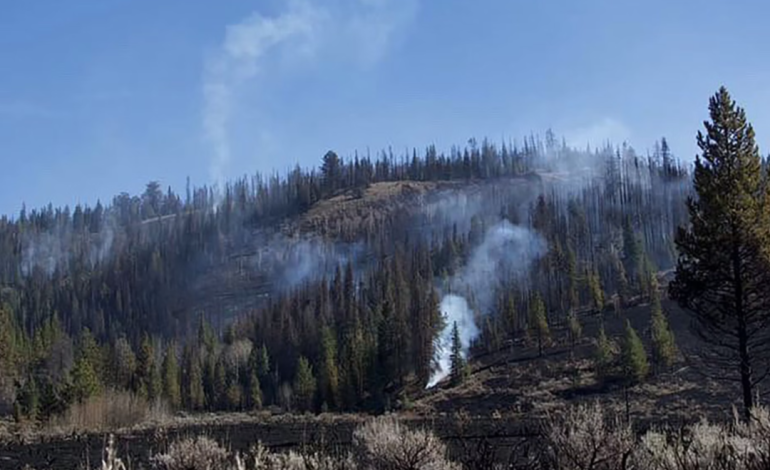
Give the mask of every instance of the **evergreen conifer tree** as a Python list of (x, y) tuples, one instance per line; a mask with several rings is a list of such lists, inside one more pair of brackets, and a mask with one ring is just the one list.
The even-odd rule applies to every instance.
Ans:
[(339, 373), (337, 359), (337, 343), (336, 338), (332, 330), (328, 326), (321, 329), (322, 359), (321, 369), (319, 375), (319, 386), (322, 402), (331, 409), (335, 409), (339, 406), (340, 400)]
[(625, 333), (621, 349), (621, 363), (623, 375), (628, 384), (634, 384), (643, 381), (646, 377), (649, 371), (649, 366), (646, 352), (640, 338), (628, 320), (626, 320)]
[(249, 401), (250, 405), (253, 410), (258, 410), (262, 408), (263, 404), (263, 396), (259, 379), (256, 371), (252, 369), (250, 373), (249, 380)]
[(677, 351), (674, 334), (669, 325), (661, 305), (659, 293), (654, 289), (651, 310), (651, 324), (650, 328), (651, 332), (653, 365), (657, 371), (671, 367), (676, 357)]
[(592, 306), (594, 310), (599, 312), (603, 311), (605, 300), (600, 278), (598, 273), (594, 271), (590, 271), (587, 275), (588, 279), (588, 287), (591, 297)]
[(574, 349), (577, 343), (582, 337), (582, 326), (578, 317), (574, 311), (568, 314), (568, 325), (571, 348), (574, 354)]
[(317, 386), (315, 377), (312, 370), (312, 367), (309, 362), (303, 355), (298, 360), (296, 376), (294, 382), (294, 392), (297, 403), (300, 410), (307, 411), (312, 410)]
[(602, 324), (597, 339), (597, 347), (594, 355), (594, 359), (597, 375), (605, 378), (610, 370), (613, 360), (613, 354), (610, 342), (606, 334), (604, 326)]
[(453, 323), (451, 342), (450, 361), (450, 381), (453, 387), (459, 385), (465, 381), (469, 374), (469, 368), (463, 352), (463, 346), (458, 327), (457, 322)]
[(167, 348), (162, 367), (163, 391), (163, 397), (167, 400), (169, 405), (173, 408), (178, 408), (181, 404), (181, 392), (179, 378), (179, 369), (176, 356), (176, 347), (172, 342)]
[(713, 347), (703, 352), (709, 356), (703, 365), (717, 367), (716, 375), (723, 377), (729, 369), (741, 383), (744, 412), (748, 418), (754, 405), (754, 387), (769, 373), (768, 326), (770, 322), (770, 269), (770, 197), (767, 173), (763, 169), (752, 126), (748, 123), (744, 110), (737, 105), (723, 86), (709, 101), (710, 121), (704, 122), (706, 133), (698, 133), (697, 140), (701, 153), (696, 158), (693, 183), (696, 196), (688, 200), (690, 226), (680, 228), (676, 236), (676, 244), (679, 255), (675, 278), (669, 287), (670, 295), (694, 315), (697, 326), (696, 332)]

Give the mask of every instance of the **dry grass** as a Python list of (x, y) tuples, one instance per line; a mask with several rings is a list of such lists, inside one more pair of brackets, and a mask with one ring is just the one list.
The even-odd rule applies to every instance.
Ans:
[(232, 470), (331, 470), (351, 470), (359, 468), (350, 455), (339, 457), (328, 456), (317, 453), (308, 453), (302, 454), (291, 451), (287, 453), (273, 453), (258, 444), (252, 451), (250, 456), (243, 458), (239, 455), (235, 456), (236, 467)]
[(148, 403), (146, 400), (127, 392), (115, 392), (111, 391), (91, 398), (82, 403), (74, 403), (63, 415), (52, 418), (46, 425), (45, 431), (70, 433), (75, 432), (103, 432), (129, 428), (150, 421), (161, 421), (169, 415), (168, 410), (163, 402)]

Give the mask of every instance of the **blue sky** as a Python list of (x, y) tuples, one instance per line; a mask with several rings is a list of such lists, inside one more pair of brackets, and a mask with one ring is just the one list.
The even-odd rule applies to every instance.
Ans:
[(626, 140), (642, 153), (664, 134), (680, 158), (690, 161), (696, 152), (694, 135), (707, 115), (707, 98), (725, 83), (754, 124), (763, 154), (770, 143), (770, 58), (766, 30), (770, 7), (763, 1), (500, 0), (328, 0), (193, 2), (186, 0), (80, 0), (75, 2), (11, 0), (3, 3), (0, 18), (0, 213), (16, 213), (24, 201), (30, 207), (103, 201), (122, 191), (138, 194), (149, 179), (183, 190), (187, 175), (197, 185), (256, 171), (284, 170), (294, 164), (315, 165), (328, 148), (346, 156), (358, 151), (438, 145), (441, 149), (485, 136), (496, 142), (551, 129), (581, 147), (585, 140)]

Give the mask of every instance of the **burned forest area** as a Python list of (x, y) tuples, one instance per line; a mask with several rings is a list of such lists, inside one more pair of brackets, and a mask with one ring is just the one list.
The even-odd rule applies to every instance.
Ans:
[(618, 469), (770, 468), (770, 413), (762, 406), (770, 363), (770, 190), (767, 165), (743, 110), (723, 87), (708, 100), (710, 117), (697, 137), (699, 154), (695, 162), (675, 154), (664, 137), (643, 155), (624, 142), (577, 149), (550, 131), (516, 141), (469, 140), (463, 147), (345, 156), (326, 151), (316, 168), (296, 168), (282, 175), (251, 175), (222, 184), (176, 190), (152, 180), (140, 195), (121, 194), (94, 205), (33, 208), (0, 218), (0, 468), (215, 469)]

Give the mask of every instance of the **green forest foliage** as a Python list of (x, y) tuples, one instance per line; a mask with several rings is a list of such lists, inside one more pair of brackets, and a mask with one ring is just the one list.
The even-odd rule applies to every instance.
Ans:
[(642, 382), (647, 376), (649, 372), (649, 365), (647, 355), (644, 346), (635, 329), (631, 326), (630, 322), (626, 320), (625, 332), (621, 346), (621, 366), (623, 376), (627, 383), (632, 384)]
[[(604, 310), (607, 299), (634, 302), (650, 296), (649, 277), (652, 267), (669, 268), (675, 261), (671, 233), (687, 221), (685, 200), (690, 190), (689, 173), (675, 162), (664, 139), (651, 155), (641, 156), (628, 146), (580, 151), (559, 143), (549, 131), (544, 141), (532, 137), (517, 145), (470, 141), (467, 147), (443, 155), (430, 146), (422, 155), (341, 158), (331, 151), (324, 156), (320, 170), (295, 169), (283, 177), (258, 175), (233, 181), (222, 188), (187, 188), (183, 196), (152, 182), (139, 197), (121, 193), (107, 205), (22, 210), (15, 218), (0, 218), (0, 411), (16, 401), (18, 414), (42, 419), (68, 405), (108, 389), (130, 390), (149, 399), (164, 398), (173, 406), (195, 411), (253, 409), (274, 404), (309, 410), (378, 410), (386, 408), (406, 385), (425, 387), (435, 367), (435, 343), (444, 324), (439, 307), (439, 290), (458, 272), (484, 238), (486, 229), (502, 218), (535, 230), (547, 244), (547, 254), (536, 261), (524, 282), (512, 275), (489, 286), (500, 307), (477, 313), (486, 315), (479, 343), (493, 349), (505, 339), (533, 334), (541, 348), (547, 345), (549, 325), (565, 325), (570, 312), (582, 309)], [(369, 223), (328, 232), (320, 225), (308, 228), (324, 235), (328, 243), (360, 246), (361, 256), (338, 260), (336, 268), (287, 286), (277, 285), (249, 306), (236, 311), (210, 310), (191, 305), (202, 279), (249, 246), (254, 236), (302, 215), (322, 200), (348, 193), (360, 198), (375, 183), (395, 181), (428, 182), (444, 181), (491, 186), (473, 219), (462, 221), (437, 220), (417, 207)], [(251, 279), (270, 278), (279, 267), (276, 261), (262, 270), (240, 267)], [(514, 178), (529, 183), (526, 197), (506, 182)], [(587, 166), (594, 176), (569, 176), (582, 175)]]

